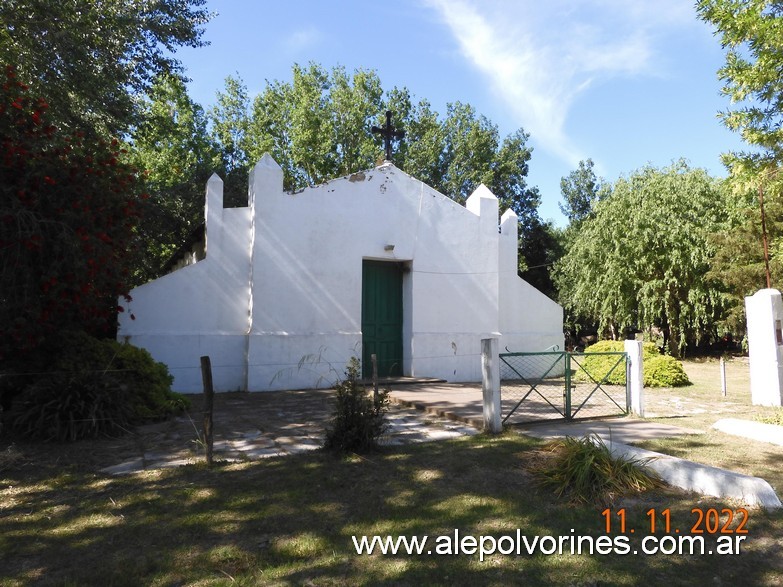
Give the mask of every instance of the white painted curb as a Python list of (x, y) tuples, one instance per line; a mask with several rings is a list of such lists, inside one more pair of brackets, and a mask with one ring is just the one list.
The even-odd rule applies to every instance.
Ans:
[(737, 499), (750, 506), (758, 506), (768, 509), (778, 509), (783, 507), (780, 500), (768, 482), (760, 478), (748, 476), (635, 447), (620, 443), (606, 441), (614, 456), (639, 460), (649, 460), (648, 467), (658, 473), (664, 481), (673, 486), (711, 496), (725, 498)]
[(713, 424), (712, 428), (733, 435), (759, 441), (783, 446), (783, 426), (733, 418), (721, 419)]

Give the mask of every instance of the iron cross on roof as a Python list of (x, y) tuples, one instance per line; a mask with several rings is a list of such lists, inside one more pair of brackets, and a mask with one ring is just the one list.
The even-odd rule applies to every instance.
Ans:
[(404, 137), (405, 133), (404, 131), (395, 129), (391, 124), (392, 111), (386, 111), (386, 125), (383, 127), (372, 126), (371, 132), (381, 134), (383, 135), (385, 146), (385, 157), (386, 161), (391, 161), (391, 144), (392, 140), (400, 140)]

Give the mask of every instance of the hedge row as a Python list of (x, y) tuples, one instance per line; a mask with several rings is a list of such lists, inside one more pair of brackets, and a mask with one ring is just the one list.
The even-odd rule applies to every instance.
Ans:
[[(572, 360), (573, 377), (574, 381), (589, 381), (588, 373), (595, 381), (601, 382), (608, 374), (607, 383), (615, 385), (626, 385), (626, 375), (623, 362), (617, 365), (618, 356), (612, 355), (596, 355), (596, 353), (619, 352), (624, 352), (624, 341), (601, 341), (585, 349), (585, 357), (575, 359), (576, 363)], [(646, 341), (643, 345), (643, 367), (644, 385), (651, 387), (673, 387), (689, 385), (690, 382), (684, 370), (681, 362), (671, 356), (661, 355), (656, 345)]]

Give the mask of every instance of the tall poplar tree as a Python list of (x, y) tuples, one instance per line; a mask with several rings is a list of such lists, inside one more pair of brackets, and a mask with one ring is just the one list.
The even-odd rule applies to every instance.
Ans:
[(305, 67), (294, 65), (290, 82), (272, 81), (249, 103), (244, 84), (236, 78), (229, 78), (216, 106), (210, 113), (214, 135), (228, 161), (229, 170), (245, 169), (268, 151), (283, 168), (285, 189), (293, 191), (353, 172), (374, 167), (383, 157), (382, 138), (370, 131), (372, 126), (385, 124), (385, 110), (394, 112), (392, 124), (406, 133), (403, 141), (396, 146), (393, 158), (395, 165), (461, 203), (482, 183), (495, 193), (501, 204), (501, 211), (511, 207), (520, 219), (521, 274), (549, 295), (553, 293), (548, 267), (551, 262), (552, 228), (538, 217), (539, 191), (526, 182), (533, 150), (527, 143), (529, 136), (522, 128), (501, 138), (497, 125), (477, 113), (472, 106), (457, 102), (449, 104), (443, 117), (425, 99), (414, 103), (407, 88), (395, 88), (385, 93), (375, 71), (358, 69), (350, 76), (342, 66), (329, 71), (312, 62)]
[(561, 178), (560, 186), (563, 202), (558, 204), (560, 209), (572, 225), (578, 224), (589, 216), (598, 200), (602, 182), (597, 178), (593, 169), (594, 164), (591, 158), (579, 162), (578, 168), (565, 177)]

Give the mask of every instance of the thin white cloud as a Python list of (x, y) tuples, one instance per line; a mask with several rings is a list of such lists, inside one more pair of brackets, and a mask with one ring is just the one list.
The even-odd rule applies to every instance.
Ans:
[(578, 96), (593, 84), (614, 76), (659, 75), (655, 46), (656, 40), (671, 29), (692, 24), (695, 20), (692, 7), (681, 0), (658, 0), (653, 3), (622, 0), (550, 0), (543, 2), (536, 0), (423, 0), (434, 8), (456, 39), (463, 55), (478, 69), (486, 75), (493, 89), (510, 107), (525, 128), (543, 148), (572, 164), (583, 158), (564, 130), (569, 111)]
[(298, 53), (311, 48), (322, 40), (322, 33), (313, 26), (309, 26), (309, 27), (292, 32), (287, 38), (285, 42), (285, 46), (288, 51), (292, 53)]

